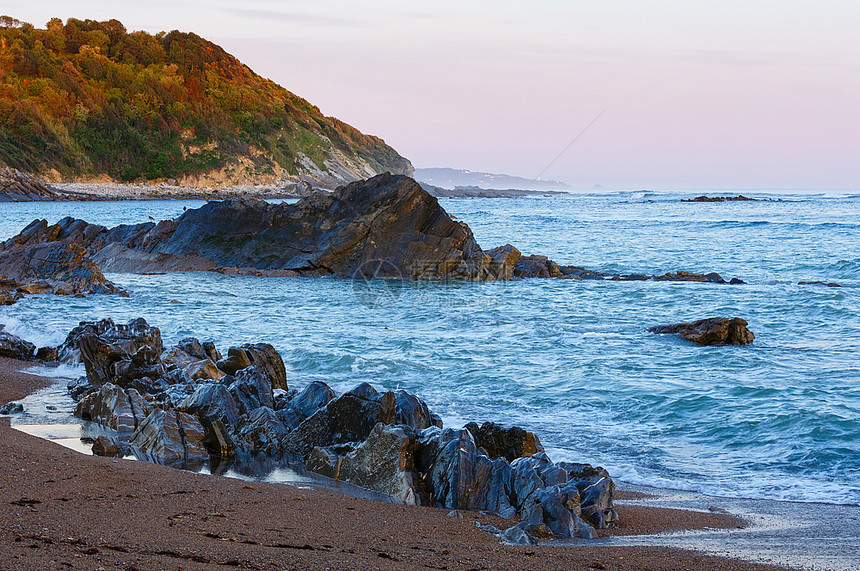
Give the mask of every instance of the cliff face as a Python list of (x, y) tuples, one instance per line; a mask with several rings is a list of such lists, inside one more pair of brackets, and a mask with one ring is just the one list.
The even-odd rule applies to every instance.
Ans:
[(215, 44), (191, 33), (172, 32), (153, 35), (143, 32), (128, 32), (119, 21), (51, 20), (45, 30), (4, 17), (0, 22), (0, 164), (42, 175), (49, 179), (106, 180), (169, 180), (210, 185), (265, 184), (302, 180), (327, 189), (385, 172), (412, 175), (412, 164), (377, 137), (366, 135), (339, 120), (324, 116), (316, 106), (257, 74)]

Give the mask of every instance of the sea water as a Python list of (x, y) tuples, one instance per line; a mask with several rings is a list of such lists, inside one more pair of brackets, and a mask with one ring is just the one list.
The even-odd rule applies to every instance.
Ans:
[[(586, 281), (531, 279), (501, 283), (365, 282), (328, 278), (260, 278), (199, 273), (146, 276), (116, 273), (106, 276), (133, 294), (129, 297), (91, 295), (87, 297), (31, 296), (0, 310), (6, 329), (40, 345), (58, 344), (78, 321), (110, 317), (121, 323), (140, 316), (161, 329), (166, 345), (188, 336), (215, 341), (220, 350), (247, 342), (270, 342), (283, 355), (291, 388), (320, 379), (342, 392), (365, 380), (384, 389), (405, 389), (422, 397), (451, 426), (487, 421), (519, 425), (537, 433), (553, 459), (604, 465), (618, 480), (726, 496), (860, 504), (860, 196), (844, 194), (752, 194), (756, 202), (684, 203), (691, 193), (620, 192), (536, 198), (440, 200), (447, 211), (470, 226), (484, 249), (511, 242), (526, 254), (544, 254), (559, 262), (607, 272), (660, 274), (670, 271), (715, 272), (749, 282), (740, 286), (694, 283)], [(0, 204), (0, 238), (12, 237), (33, 219), (72, 216), (109, 226), (175, 217), (203, 202), (187, 201)], [(714, 316), (743, 317), (757, 337), (748, 347), (699, 347), (674, 337), (646, 333), (647, 327)], [(798, 285), (799, 281), (837, 282), (841, 287)]]

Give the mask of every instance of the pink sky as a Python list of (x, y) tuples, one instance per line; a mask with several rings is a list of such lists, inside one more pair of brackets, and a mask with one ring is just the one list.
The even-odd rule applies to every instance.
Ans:
[(856, 39), (860, 5), (845, 1), (692, 2), (679, 0), (582, 2), (578, 1), (450, 0), (408, 4), (391, 0), (314, 0), (229, 2), (225, 0), (154, 0), (138, 4), (89, 0), (75, 2), (6, 0), (3, 12), (41, 26), (52, 16), (122, 20), (129, 29), (192, 31), (219, 43), (256, 71), (320, 106), (322, 111), (382, 137), (418, 167), (444, 166), (535, 177), (605, 108), (601, 119), (543, 175), (582, 188), (727, 189), (860, 189), (860, 43)]

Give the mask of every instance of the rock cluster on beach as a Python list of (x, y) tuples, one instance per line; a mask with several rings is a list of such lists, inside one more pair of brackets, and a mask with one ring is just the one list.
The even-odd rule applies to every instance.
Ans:
[(87, 376), (69, 385), (70, 394), (77, 401), (75, 415), (111, 430), (113, 437), (100, 437), (92, 448), (99, 454), (121, 455), (126, 452), (144, 460), (188, 469), (208, 463), (253, 463), (261, 460), (290, 462), (315, 473), (392, 496), (403, 503), (457, 510), (478, 510), (520, 520), (505, 530), (494, 530), (506, 541), (529, 544), (542, 537), (596, 537), (594, 530), (614, 525), (618, 517), (613, 509), (614, 484), (606, 471), (586, 464), (552, 463), (535, 434), (518, 427), (471, 423), (460, 429), (444, 428), (441, 419), (418, 397), (401, 390), (384, 392), (364, 383), (341, 395), (318, 380), (298, 391), (288, 387), (283, 360), (270, 344), (260, 343), (231, 347), (224, 357), (214, 345), (189, 338), (165, 348), (159, 330), (140, 318), (123, 325), (107, 320), (81, 323), (53, 353), (62, 362), (83, 361)]
[[(44, 220), (35, 220), (16, 236), (0, 245), (0, 275), (26, 293), (49, 291), (56, 293), (124, 293), (104, 278), (102, 272), (133, 272), (209, 271), (266, 276), (334, 276), (363, 279), (386, 278), (413, 280), (460, 280), (483, 281), (538, 277), (542, 278), (683, 281), (727, 283), (719, 274), (669, 273), (660, 276), (607, 274), (573, 266), (562, 266), (542, 255), (523, 256), (512, 244), (485, 251), (477, 243), (467, 224), (453, 220), (434, 198), (408, 177), (385, 174), (339, 188), (334, 193), (314, 192), (294, 204), (272, 204), (258, 200), (237, 199), (212, 202), (172, 220), (107, 228), (68, 217), (51, 226)], [(729, 283), (744, 283), (734, 278)]]

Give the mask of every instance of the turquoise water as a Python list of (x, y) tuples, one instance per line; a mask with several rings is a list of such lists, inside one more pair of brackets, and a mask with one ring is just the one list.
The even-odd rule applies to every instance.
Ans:
[[(525, 253), (547, 254), (560, 263), (616, 272), (714, 271), (750, 282), (744, 286), (681, 283), (532, 280), (484, 284), (378, 283), (365, 290), (349, 280), (257, 278), (203, 274), (152, 276), (113, 274), (108, 277), (134, 293), (130, 298), (92, 296), (82, 299), (38, 295), (0, 309), (0, 324), (39, 344), (59, 343), (79, 320), (107, 317), (122, 321), (141, 316), (161, 328), (166, 343), (191, 335), (216, 342), (223, 351), (231, 344), (270, 341), (283, 355), (292, 387), (320, 379), (343, 391), (362, 381), (417, 393), (452, 427), (473, 420), (519, 424), (538, 433), (553, 458), (601, 464), (622, 481), (701, 491), (716, 495), (860, 504), (860, 195), (754, 195), (774, 201), (698, 204), (680, 203), (692, 195), (637, 192), (520, 199), (441, 200), (447, 211), (469, 224), (484, 248), (512, 242)], [(12, 236), (37, 216), (53, 222), (67, 214), (110, 226), (175, 216), (200, 202), (156, 201), (123, 203), (1, 204), (0, 239)], [(651, 325), (722, 315), (745, 317), (757, 337), (753, 346), (708, 348), (644, 332)], [(801, 280), (839, 282), (843, 288), (796, 285)]]

